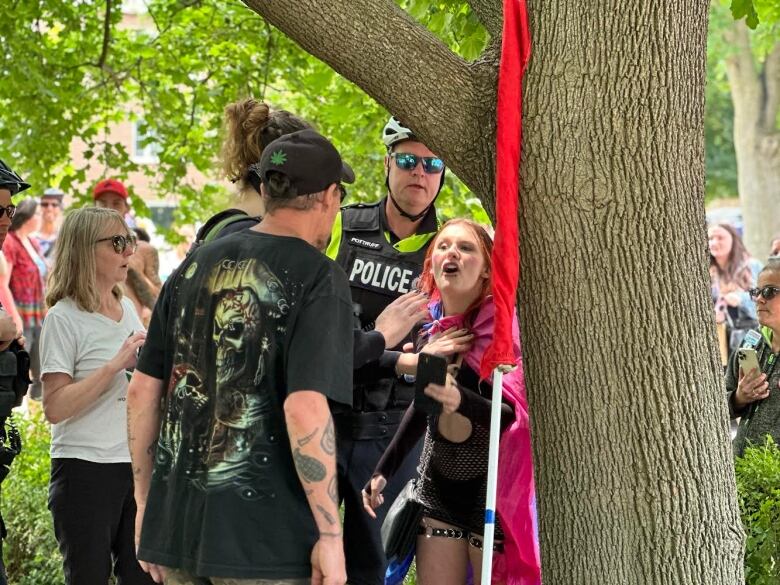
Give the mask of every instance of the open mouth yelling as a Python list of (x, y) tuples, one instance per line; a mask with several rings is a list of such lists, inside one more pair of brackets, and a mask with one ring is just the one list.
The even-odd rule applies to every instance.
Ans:
[(448, 261), (442, 264), (442, 273), (445, 275), (453, 275), (458, 273), (459, 269), (458, 265), (454, 262)]

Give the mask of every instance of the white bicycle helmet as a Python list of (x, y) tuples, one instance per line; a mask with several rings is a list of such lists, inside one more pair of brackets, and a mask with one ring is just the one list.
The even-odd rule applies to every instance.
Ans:
[(388, 151), (396, 144), (405, 140), (415, 139), (413, 131), (406, 127), (396, 118), (392, 116), (384, 127), (382, 135), (382, 139)]

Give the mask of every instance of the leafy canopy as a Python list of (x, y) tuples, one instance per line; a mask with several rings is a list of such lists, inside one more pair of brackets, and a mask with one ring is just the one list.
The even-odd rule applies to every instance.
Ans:
[[(229, 187), (219, 178), (217, 156), (221, 140), (222, 111), (227, 103), (250, 95), (307, 118), (337, 146), (356, 171), (357, 183), (350, 191), (350, 200), (375, 200), (384, 194), (384, 152), (379, 136), (389, 114), (361, 90), (312, 57), (240, 3), (230, 0), (147, 0), (143, 14), (122, 15), (116, 2), (92, 1), (49, 0), (45, 2), (0, 3), (0, 18), (8, 25), (7, 40), (0, 51), (0, 69), (5, 83), (0, 84), (0, 156), (10, 162), (39, 191), (56, 184), (86, 203), (88, 199), (87, 168), (123, 178), (138, 170), (149, 175), (159, 198), (171, 197), (181, 203), (175, 215), (178, 223), (196, 223), (227, 204)], [(490, 37), (464, 1), (396, 0), (398, 5), (466, 60), (477, 59)], [(717, 196), (735, 193), (736, 173), (730, 127), (731, 107), (722, 72), (711, 66), (707, 116), (708, 195)], [(487, 222), (479, 201), (450, 172), (438, 203), (445, 216), (470, 215)], [(110, 134), (111, 126), (122, 120), (138, 121), (144, 144), (156, 146), (158, 165), (140, 165)], [(761, 22), (777, 21), (777, 0), (753, 0)], [(87, 162), (79, 166), (69, 157), (72, 141), (77, 140)], [(145, 213), (143, 201), (135, 197), (136, 213)], [(193, 169), (206, 177), (205, 182), (191, 180)], [(709, 59), (717, 64), (718, 54)]]
[[(383, 147), (379, 138), (389, 114), (359, 89), (310, 56), (243, 5), (229, 0), (182, 2), (178, 0), (149, 0), (143, 13), (123, 16), (116, 2), (53, 0), (45, 2), (1, 3), (0, 18), (12, 28), (0, 53), (0, 69), (6, 82), (0, 85), (0, 131), (4, 137), (0, 152), (39, 191), (54, 184), (88, 202), (87, 170), (91, 167), (123, 179), (136, 170), (150, 175), (159, 197), (171, 196), (180, 201), (176, 221), (193, 224), (226, 205), (228, 189), (217, 172), (223, 109), (228, 103), (249, 95), (305, 117), (333, 141), (356, 171), (358, 182), (350, 192), (352, 200), (375, 200), (384, 193)], [(464, 3), (403, 0), (399, 4), (467, 60), (478, 56), (487, 41), (487, 34)], [(446, 216), (470, 215), (488, 221), (477, 199), (450, 173), (439, 200)], [(155, 145), (158, 165), (139, 165), (124, 146), (110, 136), (111, 126), (123, 120), (138, 121), (143, 145)], [(79, 167), (69, 158), (72, 141), (77, 140), (87, 162)], [(206, 182), (191, 180), (193, 169), (206, 176)], [(145, 213), (143, 202), (135, 197), (136, 212)]]
[(756, 29), (760, 22), (772, 26), (780, 23), (780, 0), (731, 0), (730, 8), (733, 18), (737, 20), (744, 18), (748, 26), (752, 29)]

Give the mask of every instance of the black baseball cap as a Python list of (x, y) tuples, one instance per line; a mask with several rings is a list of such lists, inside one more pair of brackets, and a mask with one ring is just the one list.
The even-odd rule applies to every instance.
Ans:
[(299, 195), (306, 195), (321, 192), (334, 183), (354, 183), (355, 176), (351, 167), (342, 161), (340, 154), (328, 140), (313, 130), (303, 129), (280, 137), (268, 144), (264, 149), (259, 162), (259, 174), (262, 182), (266, 183), (270, 172), (278, 172), (286, 176)]

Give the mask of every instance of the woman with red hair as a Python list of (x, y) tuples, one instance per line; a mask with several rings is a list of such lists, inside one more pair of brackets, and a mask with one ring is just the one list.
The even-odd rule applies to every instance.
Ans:
[[(431, 322), (424, 326), (421, 337), (422, 351), (440, 352), (444, 340), (467, 328), (472, 336), (469, 349), (455, 356), (444, 385), (428, 384), (424, 394), (441, 404), (441, 414), (427, 415), (413, 404), (409, 408), (393, 441), (381, 459), (364, 492), (364, 506), (369, 514), (383, 502), (382, 491), (388, 480), (420, 437), (425, 434), (425, 445), (418, 470), (420, 475), (415, 497), (422, 505), (423, 517), (418, 530), (416, 559), (418, 585), (457, 585), (466, 583), (470, 564), (476, 585), (480, 583), (488, 459), (491, 399), (491, 384), (479, 376), (481, 357), (492, 339), (494, 307), (490, 294), (492, 241), (484, 229), (470, 220), (456, 219), (444, 225), (428, 249), (419, 288), (430, 295)], [(534, 491), (528, 411), (523, 377), (518, 326), (516, 318), (513, 333), (517, 368), (504, 376), (501, 416), (501, 440), (493, 582), (511, 585), (534, 585), (539, 583), (538, 547), (535, 534)]]

